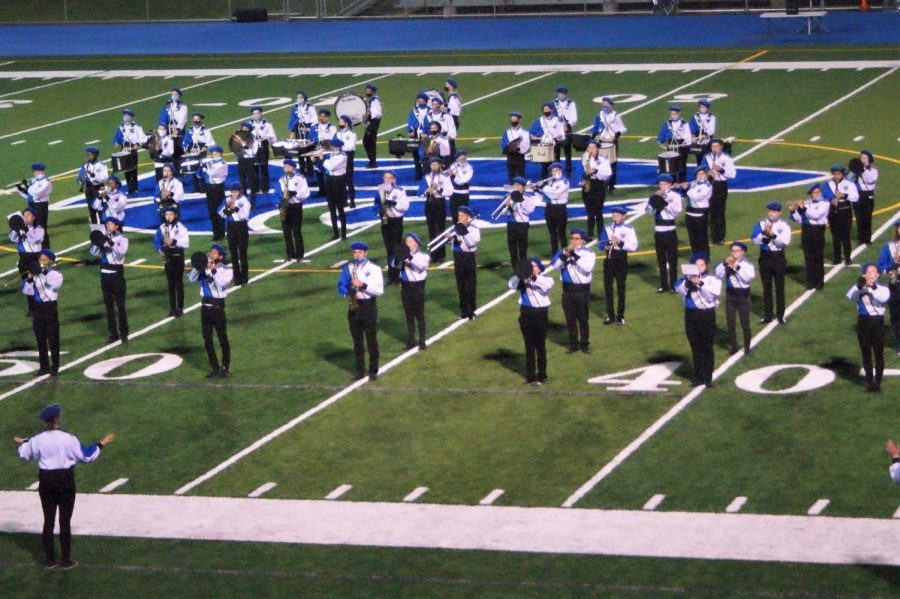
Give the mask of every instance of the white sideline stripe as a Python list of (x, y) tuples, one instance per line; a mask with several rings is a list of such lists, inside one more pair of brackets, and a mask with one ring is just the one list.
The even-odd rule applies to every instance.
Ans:
[[(56, 252), (55, 252), (57, 256), (62, 255), (75, 249), (83, 247), (89, 244), (91, 242), (88, 240)], [(0, 273), (0, 278), (8, 276), (18, 271), (17, 267), (4, 272)]]
[(55, 140), (47, 143), (47, 145), (56, 145), (62, 143), (63, 140)]
[(94, 139), (96, 140), (92, 140), (84, 142), (84, 145), (89, 145), (98, 143), (101, 141), (98, 139)]
[(18, 145), (24, 143), (26, 143), (26, 140), (16, 140), (18, 141), (11, 142), (10, 146), (11, 145)]
[(274, 482), (267, 482), (262, 485), (247, 495), (250, 498), (258, 498), (278, 485)]
[(39, 481), (35, 481), (35, 482), (28, 486), (27, 489), (29, 491), (37, 491), (40, 485)]
[(113, 481), (105, 486), (99, 490), (99, 493), (109, 493), (127, 483), (129, 479), (127, 478), (120, 478)]
[(505, 491), (502, 489), (495, 489), (492, 491), (479, 502), (479, 506), (488, 506), (493, 504), (497, 499), (503, 495)]
[(812, 137), (808, 140), (811, 142), (816, 142), (820, 140), (821, 138), (822, 137), (817, 135)]
[(807, 515), (812, 516), (816, 516), (820, 515), (823, 511), (829, 504), (831, 500), (825, 499), (819, 499), (811, 506), (807, 512)]
[(438, 266), (437, 269), (446, 269), (453, 265), (453, 261), (446, 261)]
[[(563, 503), (562, 507), (568, 508), (574, 505), (670, 421), (688, 406), (705, 389), (705, 385), (697, 386), (651, 425), (578, 489)], [(713, 381), (719, 378), (744, 356), (743, 349), (730, 357), (713, 372)], [(751, 348), (757, 347), (778, 325), (776, 320), (767, 325), (751, 339)], [(789, 316), (795, 311), (813, 294), (815, 290), (807, 290), (786, 308), (785, 317)], [(893, 217), (889, 219), (872, 234), (873, 241), (891, 227), (900, 216), (900, 210)], [(844, 269), (843, 263), (828, 271), (825, 277), (826, 283)], [(855, 257), (866, 249), (868, 245), (862, 244), (851, 252), (851, 257)]]
[(726, 508), (726, 513), (738, 513), (746, 503), (748, 497), (742, 496), (737, 496)]
[(820, 109), (794, 124), (757, 145), (752, 147), (743, 153), (734, 158), (741, 159), (753, 153), (779, 138), (783, 138), (787, 134), (803, 125), (873, 85), (882, 79), (896, 72), (897, 67), (894, 67), (855, 89), (851, 92), (842, 96)]
[(642, 510), (647, 511), (654, 511), (665, 499), (666, 495), (662, 494), (655, 494), (646, 502), (642, 508)]
[(133, 261), (128, 264), (129, 266), (133, 266), (142, 264), (147, 261), (146, 260), (145, 258), (141, 258)]
[(853, 141), (856, 142), (862, 141), (864, 138), (864, 136), (862, 135), (858, 135), (853, 138)]
[(74, 77), (60, 81), (57, 81), (17, 91), (7, 93), (0, 95), (0, 98), (3, 98), (17, 95), (65, 83), (83, 79), (80, 75), (79, 77)]
[(325, 497), (326, 500), (335, 500), (339, 498), (352, 489), (352, 485), (348, 484), (342, 484), (336, 488), (327, 495)]
[(408, 503), (415, 502), (430, 489), (427, 487), (418, 487), (403, 498), (403, 502)]

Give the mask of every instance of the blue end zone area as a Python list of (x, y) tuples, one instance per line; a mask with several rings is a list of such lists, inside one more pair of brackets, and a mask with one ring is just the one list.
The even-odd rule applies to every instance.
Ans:
[[(767, 46), (805, 44), (895, 44), (900, 42), (900, 13), (886, 12), (865, 13), (848, 12), (830, 13), (822, 19), (830, 33), (808, 36), (796, 33), (799, 19), (779, 19), (770, 25), (756, 14), (702, 16), (536, 17), (312, 21), (247, 24), (227, 23), (185, 23), (0, 26), (0, 56), (182, 55), (199, 53), (218, 54), (439, 51), (484, 51), (552, 49), (643, 48), (730, 46)], [(128, 44), (114, 43), (127, 30)]]

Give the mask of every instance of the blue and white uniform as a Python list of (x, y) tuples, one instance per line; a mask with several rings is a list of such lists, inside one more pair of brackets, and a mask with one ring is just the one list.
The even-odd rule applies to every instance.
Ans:
[(890, 289), (885, 285), (880, 285), (876, 283), (873, 287), (863, 287), (861, 288), (857, 285), (852, 285), (846, 294), (846, 297), (857, 304), (857, 308), (859, 316), (870, 317), (876, 316), (879, 317), (884, 316), (886, 304), (890, 301)]
[(289, 132), (297, 133), (300, 128), (300, 138), (304, 138), (306, 133), (314, 126), (317, 121), (317, 111), (314, 105), (305, 101), (303, 104), (298, 103), (293, 106), (291, 110), (288, 127)]
[(114, 190), (108, 189), (106, 198), (97, 197), (93, 202), (93, 208), (100, 213), (101, 221), (104, 224), (108, 218), (112, 217), (124, 223), (128, 201), (127, 195), (120, 188)]
[[(526, 280), (524, 288), (520, 289), (518, 304), (524, 308), (547, 309), (552, 304), (549, 295), (555, 283), (554, 279), (549, 276), (544, 274), (540, 274)], [(517, 289), (521, 280), (515, 275), (509, 279), (508, 283), (509, 289)]]
[(405, 262), (402, 270), (400, 274), (401, 281), (408, 283), (415, 282), (424, 282), (427, 278), (427, 270), (430, 263), (430, 257), (428, 253), (420, 249), (411, 255), (409, 260)]
[(383, 278), (381, 268), (364, 257), (360, 262), (347, 264), (342, 269), (338, 282), (338, 292), (343, 297), (348, 297), (352, 291), (351, 287), (352, 279), (351, 268), (355, 268), (355, 276), (364, 286), (354, 292), (358, 301), (368, 301), (383, 295), (384, 291)]
[(572, 285), (581, 286), (579, 285), (589, 286), (592, 282), (592, 277), (596, 262), (596, 255), (591, 249), (583, 247), (572, 252), (571, 256), (567, 257), (564, 255), (563, 250), (558, 251), (551, 261), (551, 266), (560, 271), (560, 278), (565, 287)]
[(530, 151), (531, 144), (529, 132), (520, 125), (508, 128), (504, 133), (501, 140), (501, 149), (505, 151), (508, 145), (513, 141), (517, 139), (521, 140), (519, 143), (517, 153), (524, 156), (526, 154)]
[[(785, 249), (791, 242), (792, 235), (790, 226), (780, 218), (770, 222), (769, 219), (764, 219), (756, 223), (751, 234), (751, 239), (753, 243), (759, 246), (762, 253), (783, 253)], [(770, 232), (766, 233), (765, 228), (768, 222), (771, 226)]]
[(89, 463), (95, 461), (100, 455), (101, 449), (96, 443), (84, 447), (76, 436), (58, 429), (44, 431), (30, 438), (18, 447), (18, 454), (21, 459), (26, 461), (37, 460), (39, 469), (44, 471), (67, 470), (73, 467), (78, 463)]
[(206, 268), (202, 273), (192, 268), (188, 273), (188, 279), (192, 282), (199, 283), (200, 287), (200, 295), (203, 300), (224, 300), (228, 293), (228, 289), (233, 279), (233, 272), (231, 267), (223, 263), (220, 263), (213, 269)]
[(210, 129), (202, 124), (198, 125), (194, 124), (185, 132), (183, 143), (184, 150), (192, 150), (195, 143), (199, 149), (207, 148), (216, 144)]
[(33, 254), (40, 253), (43, 248), (43, 244), (45, 237), (45, 232), (42, 226), (34, 224), (26, 225), (25, 232), (10, 230), (8, 236), (10, 241), (16, 244), (19, 254)]

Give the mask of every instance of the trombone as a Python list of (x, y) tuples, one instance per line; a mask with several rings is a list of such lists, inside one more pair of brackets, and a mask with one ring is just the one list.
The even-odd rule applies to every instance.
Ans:
[(441, 234), (433, 239), (428, 243), (427, 248), (429, 252), (433, 252), (442, 247), (449, 242), (452, 236), (447, 235), (451, 233), (455, 230), (455, 225), (452, 225)]
[(491, 218), (492, 222), (496, 222), (508, 209), (511, 213), (512, 211), (511, 206), (509, 205), (511, 194), (507, 194), (505, 197), (493, 212), (492, 211)]

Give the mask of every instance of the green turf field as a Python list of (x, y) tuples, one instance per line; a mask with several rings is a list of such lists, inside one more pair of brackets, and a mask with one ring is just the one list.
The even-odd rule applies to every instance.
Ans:
[[(78, 471), (80, 492), (94, 492), (117, 478), (129, 480), (114, 493), (245, 496), (268, 480), (278, 484), (265, 497), (318, 500), (343, 483), (354, 487), (342, 500), (397, 502), (419, 485), (431, 489), (419, 501), (473, 506), (493, 489), (505, 490), (496, 505), (558, 507), (689, 392), (691, 367), (679, 296), (659, 296), (650, 218), (634, 220), (641, 246), (631, 260), (626, 327), (606, 327), (600, 262), (592, 292), (592, 355), (568, 355), (560, 285), (554, 290), (548, 350), (550, 384), (537, 389), (523, 385), (524, 353), (514, 298), (506, 299), (368, 383), (208, 478), (197, 479), (228, 458), (347, 387), (354, 369), (345, 302), (335, 293), (338, 261), (349, 257), (347, 244), (327, 245), (332, 230), (317, 221), (323, 208), (307, 208), (303, 232), (310, 263), (279, 265), (284, 251), (281, 235), (254, 235), (249, 250), (252, 284), (229, 297), (228, 318), (233, 355), (231, 379), (209, 381), (197, 310), (161, 325), (168, 311), (164, 276), (149, 236), (132, 233), (129, 260), (146, 259), (127, 271), (131, 342), (82, 359), (105, 346), (106, 328), (96, 267), (77, 265), (88, 254), (83, 246), (66, 253), (60, 268), (67, 279), (61, 295), (63, 365), (83, 359), (55, 380), (17, 391), (31, 375), (0, 376), (0, 435), (28, 434), (36, 428), (35, 414), (45, 403), (62, 402), (68, 428), (86, 440), (113, 430), (119, 438), (107, 457)], [(442, 83), (452, 71), (433, 64), (484, 65), (485, 72), (456, 74), (466, 106), (458, 145), (477, 158), (497, 157), (507, 110), (521, 110), (529, 124), (558, 84), (567, 84), (579, 107), (579, 129), (592, 123), (598, 95), (642, 94), (646, 100), (616, 105), (630, 131), (621, 141), (621, 158), (656, 159), (655, 137), (670, 102), (678, 94), (724, 94), (714, 105), (721, 134), (736, 137), (733, 153), (741, 166), (826, 171), (865, 147), (875, 153), (880, 175), (873, 229), (899, 218), (900, 152), (891, 102), (900, 88), (900, 74), (883, 67), (680, 70), (558, 71), (543, 64), (654, 63), (665, 53), (503, 54), (375, 57), (377, 66), (423, 65), (417, 73), (365, 72), (372, 60), (357, 56), (290, 57), (294, 67), (359, 66), (359, 73), (299, 76), (226, 74), (168, 77), (132, 75), (102, 79), (63, 71), (281, 67), (285, 57), (155, 59), (19, 59), (2, 71), (60, 70), (50, 78), (0, 79), (0, 101), (31, 100), (0, 111), (0, 183), (7, 186), (27, 175), (30, 162), (43, 160), (54, 179), (53, 202), (76, 196), (75, 174), (86, 143), (97, 139), (107, 156), (122, 105), (134, 109), (138, 122), (151, 127), (171, 86), (181, 86), (188, 104), (224, 103), (201, 108), (220, 144), (247, 114), (246, 99), (292, 97), (297, 88), (319, 98), (362, 89), (366, 81), (377, 80), (385, 108), (379, 156), (405, 119), (416, 92)], [(722, 512), (736, 496), (746, 496), (745, 513), (801, 515), (820, 498), (831, 500), (824, 514), (891, 519), (900, 500), (887, 478), (884, 439), (900, 434), (890, 416), (900, 389), (896, 375), (886, 376), (881, 396), (865, 395), (855, 334), (855, 307), (842, 296), (859, 274), (853, 266), (837, 273), (824, 290), (798, 302), (786, 327), (776, 328), (675, 417), (575, 501), (576, 507), (639, 510), (654, 494), (666, 495), (658, 510)], [(888, 569), (640, 559), (503, 555), (419, 550), (344, 549), (116, 540), (110, 553), (99, 539), (85, 539), (83, 560), (95, 566), (66, 575), (91, 590), (128, 579), (126, 589), (160, 581), (159, 590), (203, 587), (196, 594), (216, 597), (235, 577), (218, 569), (266, 571), (244, 587), (339, 594), (421, 595), (426, 594), (492, 595), (725, 596), (731, 592), (890, 595), (898, 593), (896, 570)], [(835, 381), (811, 391), (779, 395), (745, 391), (734, 383), (739, 375), (779, 363), (818, 366), (835, 372)], [(897, 60), (897, 48), (818, 50), (808, 47), (714, 52), (716, 61)], [(162, 375), (101, 383), (83, 376), (85, 368), (102, 360), (143, 353), (174, 353), (184, 363)], [(489, 229), (479, 247), (478, 303), (481, 307), (505, 292), (510, 270), (503, 229)], [(728, 237), (746, 239), (767, 202), (799, 199), (804, 185), (729, 195)], [(660, 392), (624, 393), (587, 380), (673, 360), (683, 363)], [(453, 269), (429, 272), (427, 315), (430, 336), (458, 321)], [(382, 366), (404, 353), (406, 331), (397, 288), (390, 288), (378, 305)], [(4, 321), (0, 352), (33, 350), (34, 338), (15, 286), (0, 290)], [(28, 581), (38, 538), (6, 535), (0, 587)], [(85, 210), (51, 211), (52, 242), (56, 250), (87, 242)], [(36, 480), (33, 466), (18, 463), (11, 449), (0, 454), (0, 490), (23, 490)], [(797, 225), (786, 288), (789, 306), (805, 292)], [(792, 387), (805, 373), (796, 367), (774, 375), (763, 384), (770, 392)], [(372, 226), (353, 235), (372, 244), (374, 261), (386, 263), (379, 232)], [(533, 225), (529, 248), (549, 259), (547, 228)], [(715, 365), (729, 358), (721, 306)], [(0, 272), (14, 269), (17, 257), (10, 243), (0, 244)], [(758, 334), (763, 302), (758, 278), (753, 287), (753, 330)], [(134, 571), (115, 569), (112, 554), (141, 554)], [(288, 109), (274, 105), (267, 112), (280, 134), (286, 129)], [(875, 260), (891, 228), (853, 261)], [(126, 376), (153, 362), (148, 357), (114, 370), (110, 376)], [(0, 206), (6, 215), (25, 204), (17, 195), (1, 195)], [(609, 199), (646, 198), (649, 188), (624, 188)], [(205, 569), (197, 573), (178, 571), (172, 552)], [(489, 71), (501, 64), (523, 64), (522, 73)], [(688, 52), (684, 62), (709, 62), (709, 53)], [(186, 284), (186, 306), (197, 302), (197, 287)], [(209, 237), (193, 236), (191, 249), (208, 247)], [(900, 369), (900, 358), (887, 351), (887, 369)], [(714, 261), (727, 255), (724, 247), (713, 247)], [(424, 221), (406, 228), (424, 234)], [(297, 578), (277, 574), (298, 569)]]

